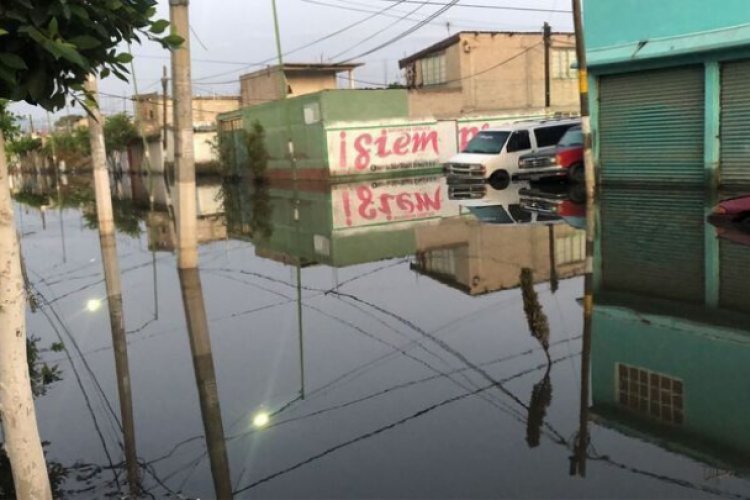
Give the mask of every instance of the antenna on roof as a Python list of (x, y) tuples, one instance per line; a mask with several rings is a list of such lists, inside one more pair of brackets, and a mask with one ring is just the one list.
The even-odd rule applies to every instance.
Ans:
[(446, 27), (449, 37), (451, 34), (451, 26), (450, 21), (446, 21)]

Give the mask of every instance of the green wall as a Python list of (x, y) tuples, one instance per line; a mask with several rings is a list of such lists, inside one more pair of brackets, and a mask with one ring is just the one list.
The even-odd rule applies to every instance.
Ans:
[(372, 120), (408, 118), (408, 95), (406, 89), (372, 90), (359, 90), (346, 90), (324, 91), (319, 93), (323, 104), (323, 119), (326, 124), (342, 121), (367, 121)]
[(584, 18), (587, 50), (596, 49), (657, 38), (670, 37), (731, 27), (750, 23), (750, 6), (747, 0), (721, 0), (717, 1), (695, 0), (584, 0)]
[(750, 428), (747, 424), (747, 416), (750, 412), (750, 377), (744, 376), (750, 363), (750, 334), (705, 324), (687, 322), (673, 317), (648, 317), (628, 309), (605, 306), (596, 306), (594, 316), (592, 346), (592, 392), (594, 405), (628, 413), (616, 402), (616, 363), (624, 363), (680, 379), (684, 381), (684, 424), (674, 429), (688, 435), (698, 444), (710, 445), (731, 455), (741, 452), (745, 454), (750, 453)]

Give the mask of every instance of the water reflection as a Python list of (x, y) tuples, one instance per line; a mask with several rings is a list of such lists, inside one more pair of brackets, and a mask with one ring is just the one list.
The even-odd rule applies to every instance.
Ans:
[[(743, 269), (750, 268), (750, 248), (718, 237), (716, 228), (704, 220), (716, 202), (703, 192), (669, 192), (607, 189), (588, 220), (579, 193), (562, 185), (511, 184), (505, 193), (474, 186), (463, 199), (457, 188), (434, 176), (335, 185), (243, 183), (207, 180), (197, 186), (201, 269), (175, 272), (175, 245), (171, 187), (162, 179), (135, 176), (118, 188), (142, 232), (117, 235), (122, 277), (128, 324), (144, 325), (127, 333), (143, 487), (161, 493), (206, 498), (295, 497), (604, 497), (623, 492), (637, 496), (675, 497), (712, 495), (748, 497), (744, 404), (743, 366), (747, 364), (748, 303)], [(66, 320), (74, 322), (84, 297), (77, 290), (90, 271), (78, 271), (90, 231), (73, 229), (66, 221), (68, 262), (54, 280), (76, 278), (71, 285), (58, 284), (53, 297)], [(585, 221), (598, 220), (595, 268), (595, 304), (590, 351), (581, 353), (581, 304)], [(90, 429), (73, 444), (45, 417), (43, 428), (53, 435), (51, 451), (67, 463), (96, 454)], [(25, 221), (31, 266), (38, 270), (56, 227), (31, 216)], [(98, 363), (101, 373), (112, 373), (112, 356), (100, 356), (93, 350), (80, 356)], [(589, 386), (580, 358), (591, 359), (591, 402), (586, 395), (579, 414), (579, 397)], [(80, 415), (74, 403), (60, 402), (56, 412), (70, 418)], [(571, 465), (586, 479), (565, 475)]]

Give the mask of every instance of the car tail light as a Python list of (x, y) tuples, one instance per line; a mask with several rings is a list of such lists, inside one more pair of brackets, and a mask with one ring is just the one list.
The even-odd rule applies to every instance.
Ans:
[(713, 213), (719, 215), (723, 215), (727, 213), (727, 211), (725, 207), (721, 205), (719, 205), (714, 209)]

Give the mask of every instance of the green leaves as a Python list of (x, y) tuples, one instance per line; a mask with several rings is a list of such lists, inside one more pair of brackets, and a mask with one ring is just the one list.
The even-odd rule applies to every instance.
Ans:
[(133, 60), (130, 54), (117, 52), (120, 44), (144, 39), (156, 41), (166, 48), (178, 46), (183, 40), (173, 35), (161, 36), (168, 30), (169, 24), (166, 20), (154, 20), (156, 0), (99, 0), (91, 1), (45, 0), (0, 0), (0, 37), (2, 44), (0, 51), (0, 99), (21, 100), (52, 110), (65, 106), (66, 97), (82, 100), (80, 88), (89, 73), (94, 72), (103, 77), (111, 74), (125, 80), (129, 77), (127, 65)]

